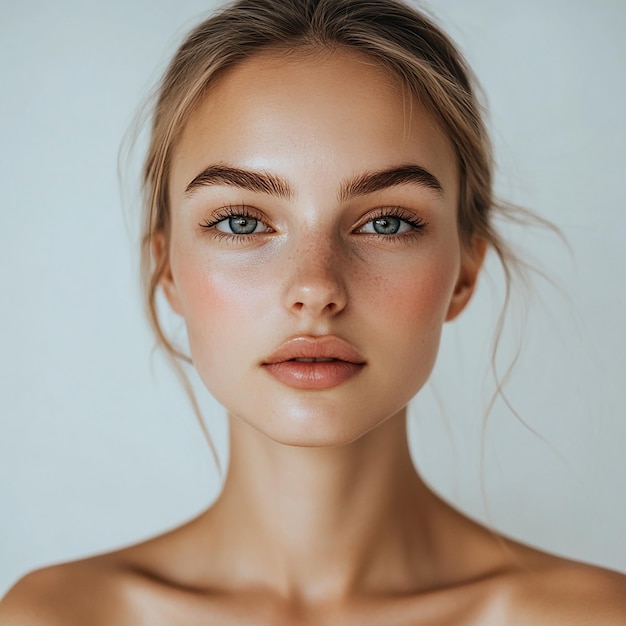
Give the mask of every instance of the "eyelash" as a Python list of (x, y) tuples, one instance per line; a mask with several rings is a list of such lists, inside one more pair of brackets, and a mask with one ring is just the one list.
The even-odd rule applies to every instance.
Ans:
[(391, 240), (398, 241), (407, 240), (405, 239), (423, 235), (424, 229), (428, 226), (428, 222), (412, 213), (405, 210), (400, 207), (383, 207), (376, 210), (374, 214), (368, 216), (367, 220), (362, 223), (359, 227), (360, 230), (368, 224), (373, 222), (378, 219), (389, 217), (397, 218), (411, 226), (412, 230), (404, 233), (387, 235), (376, 233), (365, 233), (387, 241)]
[[(361, 229), (378, 219), (392, 217), (399, 219), (412, 227), (411, 231), (403, 233), (386, 235), (378, 233), (360, 233), (376, 237), (387, 241), (392, 240), (404, 240), (410, 237), (421, 236), (428, 223), (421, 218), (398, 207), (384, 207), (377, 210), (374, 214), (370, 216), (357, 228)], [(230, 241), (239, 242), (251, 236), (233, 233), (226, 233), (218, 230), (214, 227), (221, 222), (234, 217), (242, 217), (254, 219), (266, 224), (256, 212), (250, 211), (248, 207), (242, 205), (238, 206), (229, 205), (217, 210), (211, 217), (200, 223), (201, 228), (212, 231), (213, 236)], [(270, 230), (265, 232), (273, 232), (269, 226)]]

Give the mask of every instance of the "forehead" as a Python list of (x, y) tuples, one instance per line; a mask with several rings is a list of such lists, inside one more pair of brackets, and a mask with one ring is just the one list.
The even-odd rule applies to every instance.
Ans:
[(315, 184), (331, 187), (337, 180), (365, 171), (377, 170), (409, 163), (417, 164), (430, 170), (449, 188), (456, 187), (456, 158), (451, 144), (432, 118), (393, 74), (374, 60), (360, 53), (342, 49), (330, 51), (308, 51), (285, 55), (277, 51), (260, 54), (228, 70), (210, 86), (203, 100), (187, 122), (175, 151), (171, 181), (173, 191), (182, 189), (202, 169), (211, 163), (225, 163), (242, 167), (270, 170), (291, 179), (295, 174), (304, 184), (303, 173), (316, 178)]

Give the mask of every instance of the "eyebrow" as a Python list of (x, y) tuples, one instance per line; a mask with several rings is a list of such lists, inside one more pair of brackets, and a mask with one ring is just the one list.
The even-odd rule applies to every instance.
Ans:
[[(291, 199), (295, 195), (293, 190), (285, 179), (263, 171), (253, 171), (220, 164), (208, 166), (189, 183), (185, 190), (185, 195), (190, 195), (196, 188), (214, 185), (225, 185), (267, 194), (282, 198)], [(433, 190), (439, 194), (443, 194), (443, 187), (439, 180), (426, 169), (418, 165), (410, 164), (358, 175), (342, 183), (338, 196), (340, 201), (345, 201), (353, 197), (370, 194), (391, 187), (407, 184), (411, 184)]]
[(205, 186), (218, 185), (230, 186), (289, 199), (294, 195), (292, 189), (284, 179), (262, 171), (252, 171), (218, 164), (207, 167), (188, 184), (185, 190), (185, 195), (190, 195), (194, 189)]
[(411, 184), (436, 191), (439, 194), (443, 194), (443, 186), (436, 177), (423, 167), (416, 165), (404, 165), (398, 167), (362, 174), (342, 184), (338, 199), (345, 201), (355, 196), (365, 195), (391, 187), (406, 184)]

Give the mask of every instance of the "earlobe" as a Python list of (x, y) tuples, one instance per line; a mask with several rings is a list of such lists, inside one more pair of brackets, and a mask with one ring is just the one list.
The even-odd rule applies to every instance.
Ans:
[(462, 312), (469, 302), (473, 294), (477, 282), (478, 276), (482, 267), (487, 247), (487, 242), (481, 238), (475, 237), (472, 244), (471, 250), (464, 251), (458, 278), (451, 299), (446, 316), (445, 321), (450, 321), (454, 319)]
[(155, 261), (155, 273), (157, 274), (159, 283), (162, 288), (168, 302), (173, 311), (182, 315), (182, 310), (175, 281), (172, 272), (168, 247), (165, 235), (161, 232), (156, 232), (152, 238), (152, 251)]

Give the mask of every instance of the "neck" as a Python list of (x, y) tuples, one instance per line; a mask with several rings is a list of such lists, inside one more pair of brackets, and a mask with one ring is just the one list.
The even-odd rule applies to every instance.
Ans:
[(407, 444), (405, 416), (403, 411), (350, 445), (332, 448), (303, 448), (276, 443), (238, 419), (231, 418), (231, 453), (229, 473), (221, 497), (210, 512), (222, 546), (229, 545), (229, 561), (238, 564), (237, 579), (266, 586), (270, 580), (279, 594), (288, 596), (303, 595), (317, 597), (343, 596), (365, 590), (383, 592), (385, 588), (409, 590), (417, 584), (416, 577), (432, 575), (434, 533), (441, 523), (442, 503), (426, 487), (414, 469)]

